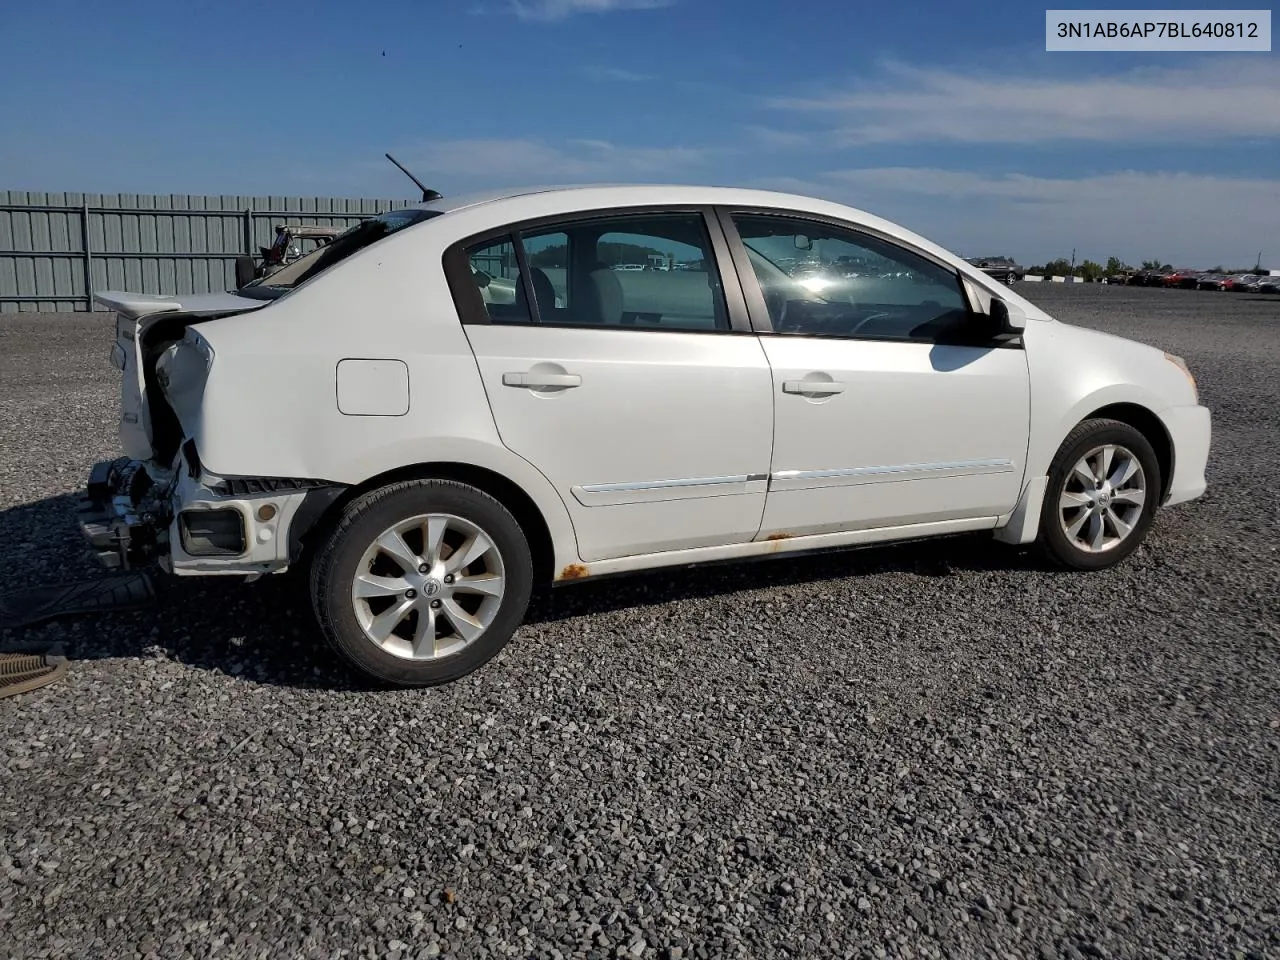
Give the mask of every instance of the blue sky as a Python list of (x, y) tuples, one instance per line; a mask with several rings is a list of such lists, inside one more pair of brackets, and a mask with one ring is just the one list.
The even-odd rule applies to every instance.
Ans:
[(825, 196), (892, 218), (965, 255), (1008, 253), (1029, 264), (1054, 256), (1159, 258), (1177, 265), (1252, 264), (1257, 254), (1280, 266), (1280, 61), (1275, 53), (1189, 54), (1045, 53), (1043, 8), (1017, 3), (854, 4), (839, 0), (508, 0), (302, 0), (269, 4), (52, 0), (0, 4), (0, 59), (6, 79), (0, 105), (0, 189), (405, 197), (412, 186), (381, 157), (388, 149), (441, 192), (545, 182), (620, 181), (699, 182), (762, 186)]

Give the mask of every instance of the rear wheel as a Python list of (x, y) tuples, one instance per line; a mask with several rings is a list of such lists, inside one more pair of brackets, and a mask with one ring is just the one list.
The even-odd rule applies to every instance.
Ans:
[(396, 483), (353, 501), (314, 561), (311, 581), (313, 605), (320, 625), (330, 643), (356, 669), (377, 680), (400, 686), (427, 686), (451, 681), (472, 672), (499, 652), (517, 628), (527, 608), (532, 582), (532, 563), (528, 544), (517, 522), (500, 503), (479, 489), (453, 481), (425, 480)]
[(1100, 570), (1118, 563), (1136, 550), (1148, 533), (1162, 487), (1158, 461), (1148, 440), (1132, 426), (1115, 420), (1097, 419), (1083, 422), (1068, 436), (1052, 462), (1040, 524), (1040, 543), (1045, 552), (1059, 563), (1081, 570)]

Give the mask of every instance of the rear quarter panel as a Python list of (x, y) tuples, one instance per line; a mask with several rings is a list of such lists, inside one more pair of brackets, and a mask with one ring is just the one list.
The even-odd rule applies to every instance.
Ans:
[[(552, 533), (558, 568), (577, 561), (575, 540), (565, 506), (549, 482), (535, 468), (506, 449), (500, 441), (473, 356), (458, 319), (440, 259), (453, 234), (434, 233), (424, 223), (365, 250), (259, 312), (212, 321), (199, 330), (215, 351), (199, 415), (191, 427), (204, 468), (217, 476), (273, 476), (313, 478), (356, 486), (392, 470), (423, 463), (458, 462), (493, 470), (520, 486), (538, 506)], [(337, 363), (348, 358), (400, 360), (409, 368), (409, 412), (398, 416), (344, 415), (337, 406)]]

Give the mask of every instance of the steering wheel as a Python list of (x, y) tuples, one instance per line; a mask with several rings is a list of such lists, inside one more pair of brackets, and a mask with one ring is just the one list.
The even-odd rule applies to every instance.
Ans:
[(873, 321), (889, 317), (892, 315), (884, 311), (870, 314), (859, 321), (846, 335), (849, 336), (856, 336), (864, 326)]

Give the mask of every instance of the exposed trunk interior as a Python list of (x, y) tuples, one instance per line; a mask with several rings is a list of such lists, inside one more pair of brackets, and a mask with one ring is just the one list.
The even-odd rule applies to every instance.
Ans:
[(169, 464), (177, 452), (183, 438), (184, 431), (157, 378), (156, 364), (160, 357), (170, 346), (182, 340), (188, 327), (244, 311), (223, 311), (212, 313), (180, 313), (164, 314), (146, 324), (140, 332), (140, 352), (145, 389), (145, 399), (150, 417), (152, 446), (155, 459), (162, 464)]

